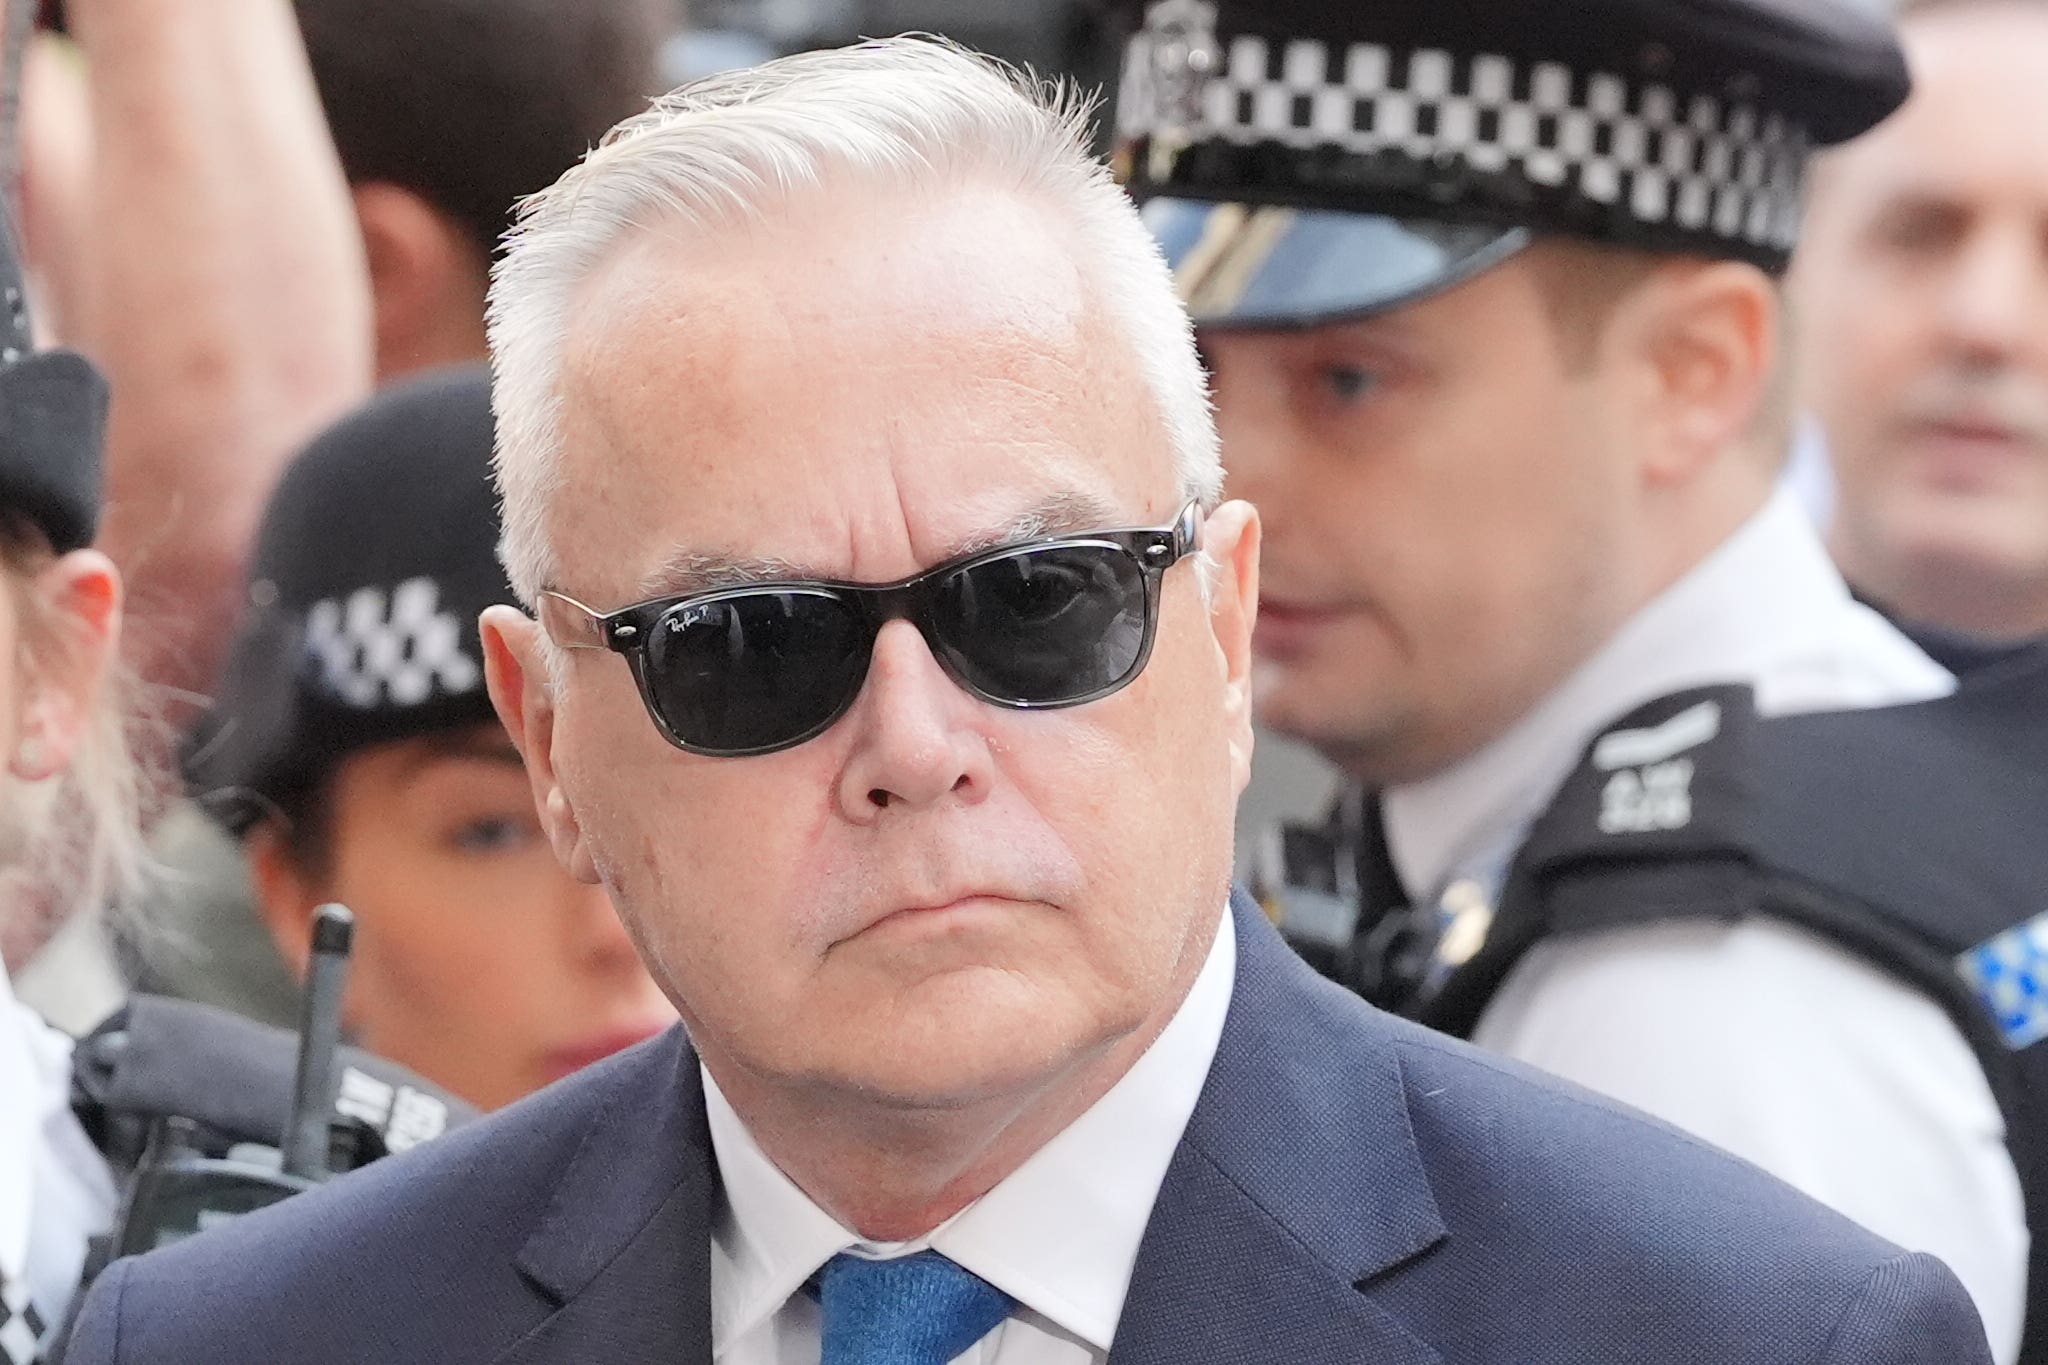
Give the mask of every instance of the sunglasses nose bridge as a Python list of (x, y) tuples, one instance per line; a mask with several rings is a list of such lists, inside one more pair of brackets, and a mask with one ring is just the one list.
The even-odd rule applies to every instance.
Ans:
[(868, 632), (868, 645), (871, 653), (877, 646), (881, 630), (892, 621), (905, 620), (917, 629), (929, 654), (945, 675), (959, 688), (978, 699), (988, 700), (969, 678), (963, 676), (954, 659), (954, 650), (940, 635), (937, 625), (937, 614), (933, 609), (944, 573), (921, 575), (905, 582), (885, 587), (863, 589), (860, 593), (860, 606)]
[(865, 587), (855, 590), (861, 612), (870, 630), (877, 633), (892, 620), (907, 619), (921, 624), (924, 579), (920, 578), (889, 586)]

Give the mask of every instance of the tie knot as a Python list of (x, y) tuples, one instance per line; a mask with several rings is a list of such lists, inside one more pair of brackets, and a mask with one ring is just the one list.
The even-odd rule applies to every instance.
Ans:
[(818, 1290), (823, 1318), (823, 1365), (945, 1365), (995, 1328), (1015, 1306), (1007, 1294), (933, 1250), (891, 1260), (869, 1260), (842, 1253), (832, 1258), (819, 1273)]

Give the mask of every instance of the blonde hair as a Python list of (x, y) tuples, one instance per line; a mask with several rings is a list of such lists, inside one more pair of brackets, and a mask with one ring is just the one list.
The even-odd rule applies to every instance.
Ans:
[(1140, 375), (1160, 411), (1184, 496), (1213, 505), (1223, 485), (1219, 443), (1192, 331), (1159, 248), (1107, 167), (1090, 152), (1090, 104), (1063, 87), (1049, 86), (942, 40), (912, 36), (789, 57), (685, 86), (616, 128), (578, 167), (523, 203), (491, 287), (489, 311), (505, 563), (515, 590), (527, 601), (553, 581), (554, 561), (546, 536), (547, 498), (560, 487), (560, 367), (576, 291), (627, 232), (659, 218), (711, 230), (758, 218), (799, 191), (817, 191), (842, 179), (872, 190), (941, 190), (983, 184), (1011, 187), (1054, 205), (1073, 225), (1079, 260), (1135, 350)]
[[(27, 940), (33, 944), (75, 912), (97, 908), (117, 932), (130, 928), (151, 880), (152, 864), (143, 829), (168, 787), (140, 755), (161, 752), (163, 736), (137, 678), (115, 659), (92, 699), (70, 760), (62, 772), (44, 782), (7, 781), (4, 813), (7, 836), (0, 873), (9, 881), (6, 918), (29, 917)], [(17, 689), (33, 688), (40, 673), (65, 652), (89, 647), (72, 633), (76, 628), (43, 597), (35, 580), (57, 557), (41, 534), (18, 519), (0, 517), (0, 563), (15, 601), (18, 623), (15, 664)]]

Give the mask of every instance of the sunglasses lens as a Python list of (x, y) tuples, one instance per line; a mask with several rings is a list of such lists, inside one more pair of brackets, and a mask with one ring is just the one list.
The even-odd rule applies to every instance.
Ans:
[(968, 566), (938, 582), (931, 623), (943, 662), (966, 684), (992, 701), (1017, 705), (1059, 706), (1104, 693), (1127, 681), (1144, 653), (1148, 627), (1147, 584), (1137, 558), (1113, 545), (1077, 544), (1033, 548)]
[(674, 735), (688, 747), (714, 753), (758, 752), (800, 743), (833, 721), (858, 692), (868, 664), (869, 647), (862, 621), (849, 605), (829, 593), (798, 590), (749, 593), (676, 606), (658, 621), (644, 650), (643, 667), (650, 700)]

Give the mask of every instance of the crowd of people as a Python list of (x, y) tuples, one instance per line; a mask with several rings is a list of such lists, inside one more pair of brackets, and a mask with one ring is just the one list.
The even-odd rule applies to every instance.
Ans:
[[(2048, 669), (2048, 142), (2048, 6), (2034, 0), (1508, 2), (1105, 0), (1084, 7), (1120, 77), (1104, 106), (927, 35), (789, 55), (660, 92), (682, 15), (662, 0), (70, 0), (17, 39), (19, 172), (0, 241), (0, 867), (0, 1362), (976, 1362), (2048, 1362)], [(1258, 733), (1308, 744), (1342, 776), (1326, 822), (1274, 830), (1256, 869), (1232, 867)], [(336, 903), (354, 916), (341, 1025), (361, 1065), (309, 1062), (286, 1114), (287, 1029), (316, 1026)]]

